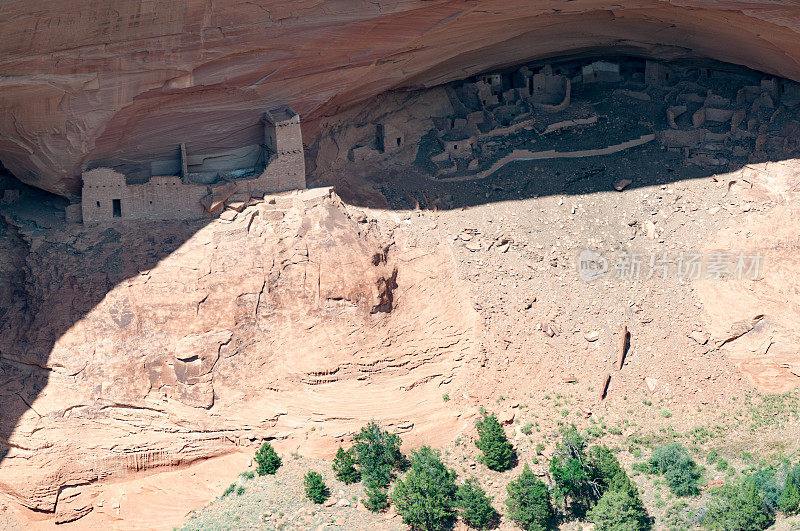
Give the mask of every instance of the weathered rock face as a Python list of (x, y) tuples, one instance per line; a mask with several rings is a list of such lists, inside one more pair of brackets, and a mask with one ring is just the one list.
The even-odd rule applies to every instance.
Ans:
[(797, 350), (800, 334), (797, 324), (800, 319), (800, 291), (797, 286), (800, 275), (800, 244), (796, 221), (800, 215), (800, 159), (749, 165), (730, 176), (726, 187), (747, 202), (739, 206), (749, 211), (752, 205), (774, 204), (776, 206), (757, 216), (742, 216), (722, 230), (714, 243), (715, 249), (741, 249), (744, 254), (757, 258), (757, 264), (746, 270), (743, 279), (733, 278), (727, 282), (699, 281), (697, 286), (709, 319), (709, 329), (712, 339), (760, 390), (771, 393), (788, 392), (796, 388), (800, 374), (800, 361)]
[(0, 461), (0, 492), (35, 510), (55, 511), (56, 520), (79, 517), (87, 504), (80, 496), (81, 486), (151, 468), (179, 465), (225, 453), (268, 437), (288, 448), (326, 455), (373, 416), (411, 441), (442, 441), (453, 434), (459, 419), (443, 405), (439, 384), (458, 377), (458, 368), (470, 360), (474, 344), (475, 314), (453, 277), (451, 252), (431, 235), (431, 241), (412, 242), (395, 223), (358, 222), (337, 199), (318, 189), (249, 206), (231, 222), (216, 220), (206, 225), (157, 223), (90, 230), (75, 226), (25, 236), (29, 248), (0, 269), (21, 271), (14, 305), (0, 326), (0, 447), (8, 452)]
[(306, 118), (306, 139), (314, 137), (316, 119), (392, 88), (435, 85), (492, 68), (558, 55), (613, 51), (662, 58), (714, 58), (800, 81), (800, 1), (788, 0), (778, 3), (761, 0), (636, 0), (610, 4), (593, 0), (483, 0), (391, 1), (369, 2), (264, 1), (258, 2), (181, 0), (172, 2), (125, 0), (101, 5), (93, 0), (31, 0), (0, 5), (0, 160), (23, 181), (66, 196), (78, 193), (81, 169), (95, 164), (135, 165), (175, 156), (178, 142), (185, 142), (190, 152), (214, 152), (251, 144), (260, 138), (259, 120), (263, 110), (277, 104), (290, 104)]

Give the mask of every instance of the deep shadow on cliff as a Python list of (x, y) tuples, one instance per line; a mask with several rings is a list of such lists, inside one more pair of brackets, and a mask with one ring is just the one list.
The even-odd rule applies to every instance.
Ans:
[[(147, 340), (134, 323), (152, 295), (137, 301), (138, 305), (106, 304), (95, 310), (112, 290), (148, 272), (210, 222), (127, 222), (92, 228), (65, 223), (63, 211), (67, 201), (18, 183), (5, 183), (4, 187), (22, 189), (22, 197), (1, 207), (0, 243), (4, 252), (0, 260), (0, 394), (0, 462), (14, 463), (20, 454), (36, 452), (36, 437), (25, 440), (38, 418), (47, 415), (48, 423), (72, 414), (47, 398), (47, 382), (83, 379), (98, 388), (84, 393), (84, 402), (106, 404), (108, 388), (124, 388), (131, 383), (113, 376), (124, 370), (110, 363), (107, 373), (83, 372), (90, 363), (75, 360), (75, 351), (90, 352), (92, 364), (103, 367), (110, 362), (101, 356), (101, 344), (75, 346), (75, 325), (94, 310), (96, 337), (86, 341), (102, 341), (118, 329), (125, 329), (132, 346)], [(351, 205), (396, 210), (416, 209), (443, 210), (547, 196), (588, 196), (605, 193), (630, 195), (631, 201), (639, 200), (639, 190), (646, 188), (656, 193), (659, 186), (691, 179), (713, 179), (751, 163), (790, 158), (799, 154), (792, 113), (773, 114), (772, 110), (715, 152), (705, 163), (689, 156), (688, 151), (669, 151), (656, 141), (609, 155), (569, 158), (522, 160), (507, 164), (485, 178), (459, 181), (436, 178), (419, 170), (421, 165), (390, 156), (379, 163), (343, 164), (334, 173), (317, 170), (307, 179), (310, 186), (329, 184)], [(615, 145), (645, 133), (668, 129), (659, 97), (649, 106), (628, 101), (611, 105), (603, 90), (588, 93), (581, 109), (603, 118), (604, 127), (570, 129), (535, 141), (547, 144), (541, 147), (575, 151)], [(359, 139), (343, 136), (338, 154), (357, 147)], [(733, 152), (739, 136), (746, 137), (748, 150)], [(178, 333), (190, 335), (190, 325), (174, 320)], [(347, 124), (357, 129), (373, 130), (373, 121)], [(570, 116), (546, 115), (540, 123), (549, 124)], [(160, 314), (170, 314), (169, 302), (155, 302)], [(190, 281), (185, 290), (202, 298), (201, 290)], [(386, 114), (397, 110), (377, 102), (373, 106)], [(124, 289), (116, 291), (117, 303), (128, 296)], [(18, 446), (20, 451), (9, 457), (10, 443)], [(206, 271), (196, 264), (180, 264), (180, 268), (196, 266), (195, 271)], [(313, 160), (320, 152), (312, 148), (306, 151)], [(152, 289), (147, 281), (139, 283), (146, 290)], [(148, 326), (165, 327), (149, 320)], [(45, 405), (37, 412), (36, 400)], [(88, 415), (90, 425), (98, 420)]]
[[(65, 223), (63, 217), (64, 200), (5, 178), (6, 189), (20, 189), (22, 197), (10, 204), (0, 205), (0, 344), (0, 462), (9, 453), (8, 441), (23, 415), (41, 416), (32, 406), (54, 373), (48, 359), (54, 345), (64, 333), (97, 305), (115, 286), (152, 268), (172, 253), (209, 221), (150, 223), (131, 225), (121, 224), (90, 229), (92, 244), (84, 248), (74, 246), (77, 232), (85, 230), (82, 225)], [(131, 318), (122, 311), (109, 316), (112, 322), (119, 324)], [(75, 375), (59, 372), (57, 377), (68, 378)]]
[[(631, 193), (638, 189), (663, 185), (690, 179), (713, 178), (718, 175), (739, 170), (745, 163), (722, 167), (708, 168), (683, 164), (682, 156), (667, 153), (656, 147), (646, 146), (631, 151), (621, 156), (610, 156), (581, 159), (561, 159), (513, 162), (489, 177), (483, 179), (451, 182), (437, 182), (417, 173), (398, 169), (390, 169), (379, 182), (373, 182), (361, 187), (348, 181), (340, 183), (331, 181), (339, 193), (348, 203), (369, 208), (446, 210), (464, 208), (490, 203), (556, 195), (582, 195), (600, 193), (619, 193), (613, 186), (626, 179), (630, 180), (622, 192)], [(754, 158), (753, 163), (767, 161)]]
[[(3, 207), (4, 218), (0, 218), (4, 256), (2, 264), (3, 306), (0, 333), (0, 390), (3, 406), (0, 410), (0, 462), (9, 452), (8, 441), (23, 415), (41, 416), (32, 406), (53, 375), (49, 357), (55, 343), (77, 322), (100, 303), (114, 287), (152, 268), (176, 250), (209, 221), (121, 224), (90, 229), (94, 244), (83, 248), (74, 248), (75, 232), (87, 230), (81, 225), (66, 225), (61, 218), (64, 200), (20, 185), (24, 189), (21, 201)], [(422, 177), (412, 178), (398, 171), (379, 183), (384, 195), (352, 189), (352, 183), (332, 183), (349, 203), (359, 206), (399, 209), (414, 207), (435, 209), (468, 207), (482, 204), (554, 195), (617, 193), (611, 185), (620, 178), (629, 178), (633, 181), (622, 193), (629, 194), (639, 189), (691, 179), (710, 178), (738, 167), (712, 170), (682, 164), (680, 156), (667, 153), (655, 147), (647, 147), (618, 156), (587, 159), (536, 161), (512, 164), (488, 178), (477, 181), (436, 183)], [(109, 326), (119, 325), (132, 317), (123, 311), (109, 315)], [(36, 247), (30, 247), (31, 235), (49, 230), (46, 237), (36, 236)]]

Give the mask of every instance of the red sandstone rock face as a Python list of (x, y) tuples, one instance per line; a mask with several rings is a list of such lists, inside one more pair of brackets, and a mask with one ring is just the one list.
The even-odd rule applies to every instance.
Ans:
[(306, 118), (306, 140), (315, 136), (315, 120), (388, 89), (435, 85), (492, 68), (558, 55), (613, 50), (667, 59), (709, 57), (800, 80), (800, 2), (792, 0), (777, 3), (764, 0), (635, 0), (612, 5), (595, 0), (523, 0), (351, 1), (320, 2), (307, 0), (258, 2), (182, 0), (170, 2), (130, 0), (102, 3), (91, 0), (32, 0), (0, 4), (0, 160), (23, 181), (66, 196), (79, 192), (81, 170), (89, 165), (137, 163), (173, 156), (180, 141), (192, 152), (216, 151), (251, 144), (259, 139), (259, 119), (263, 110), (277, 104), (290, 104)]
[[(0, 255), (0, 272), (14, 289), (1, 293), (10, 310), (0, 322), (0, 450), (0, 495), (10, 495), (29, 508), (55, 513), (55, 520), (77, 518), (89, 503), (80, 493), (84, 486), (154, 468), (182, 465), (233, 451), (270, 437), (280, 448), (330, 456), (343, 439), (374, 417), (412, 444), (448, 441), (466, 418), (443, 406), (440, 384), (453, 380), (473, 357), (477, 322), (475, 313), (453, 277), (452, 254), (432, 233), (427, 241), (411, 240), (397, 224), (359, 223), (335, 197), (330, 198), (318, 189), (249, 207), (230, 222), (218, 219), (207, 224), (157, 223), (86, 229), (77, 225), (25, 236), (28, 250)], [(13, 250), (20, 237), (6, 232), (0, 240)]]

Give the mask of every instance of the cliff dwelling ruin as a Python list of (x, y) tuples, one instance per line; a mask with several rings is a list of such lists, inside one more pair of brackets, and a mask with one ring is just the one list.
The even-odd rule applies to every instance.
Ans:
[[(574, 424), (593, 443), (607, 445), (638, 488), (655, 528), (698, 528), (717, 486), (743, 481), (758, 466), (800, 456), (800, 254), (800, 0), (644, 0), (616, 3), (513, 0), (340, 2), (25, 1), (0, 3), (0, 360), (0, 529), (175, 528), (405, 529), (393, 492), (404, 471), (383, 486), (339, 482), (329, 459), (372, 419), (404, 442), (403, 452), (429, 445), (460, 479), (474, 478), (498, 510), (497, 528), (511, 528), (506, 487), (527, 466), (555, 492), (550, 466), (559, 453), (560, 431)], [(643, 471), (659, 444), (681, 443), (703, 467), (697, 494), (680, 500), (665, 492), (666, 477)], [(512, 468), (501, 473), (480, 460), (476, 420), (491, 412), (516, 453)], [(285, 461), (276, 476), (256, 477), (253, 452), (267, 441)], [(315, 505), (303, 497), (303, 473), (318, 471), (337, 499)], [(370, 514), (365, 503), (378, 490), (392, 493), (389, 513)], [(694, 255), (703, 273), (692, 277), (680, 264)], [(560, 513), (575, 504), (552, 498)], [(586, 527), (563, 516), (563, 528)]]
[[(566, 184), (602, 180), (609, 188), (633, 181), (657, 167), (679, 179), (698, 177), (714, 172), (736, 169), (745, 164), (791, 156), (799, 150), (796, 135), (800, 128), (795, 111), (800, 100), (800, 84), (731, 65), (684, 62), (668, 63), (629, 57), (606, 57), (542, 62), (469, 78), (426, 90), (385, 95), (376, 105), (369, 104), (327, 122), (327, 127), (313, 147), (317, 157), (314, 178), (325, 181), (340, 167), (377, 185), (391, 203), (393, 197), (403, 204), (413, 195), (412, 203), (442, 209), (469, 202), (468, 194), (480, 196), (485, 184), (502, 180), (501, 189), (524, 196), (526, 188), (536, 189), (537, 174), (557, 172)], [(475, 184), (448, 188), (444, 183), (464, 181)], [(603, 168), (598, 172), (588, 167), (594, 161)], [(637, 158), (633, 165), (626, 162), (628, 156)], [(427, 187), (431, 190), (421, 193), (411, 191)], [(453, 194), (463, 197), (454, 203)]]
[[(289, 108), (280, 108), (264, 113), (264, 143), (248, 150), (252, 153), (247, 167), (225, 167), (225, 157), (187, 154), (185, 146), (181, 143), (175, 165), (180, 175), (154, 175), (142, 182), (130, 181), (125, 175), (110, 168), (96, 168), (82, 173), (83, 184), (81, 204), (67, 206), (67, 220), (82, 221), (87, 225), (112, 222), (118, 220), (193, 220), (220, 213), (224, 204), (232, 204), (240, 211), (253, 197), (261, 197), (265, 194), (306, 188), (304, 153), (299, 115)], [(170, 163), (153, 163), (151, 167), (163, 169)]]

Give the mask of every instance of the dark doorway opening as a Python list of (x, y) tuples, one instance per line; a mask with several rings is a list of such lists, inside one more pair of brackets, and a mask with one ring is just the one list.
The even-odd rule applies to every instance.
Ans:
[(114, 199), (112, 200), (113, 206), (113, 217), (121, 217), (121, 200), (119, 199)]

